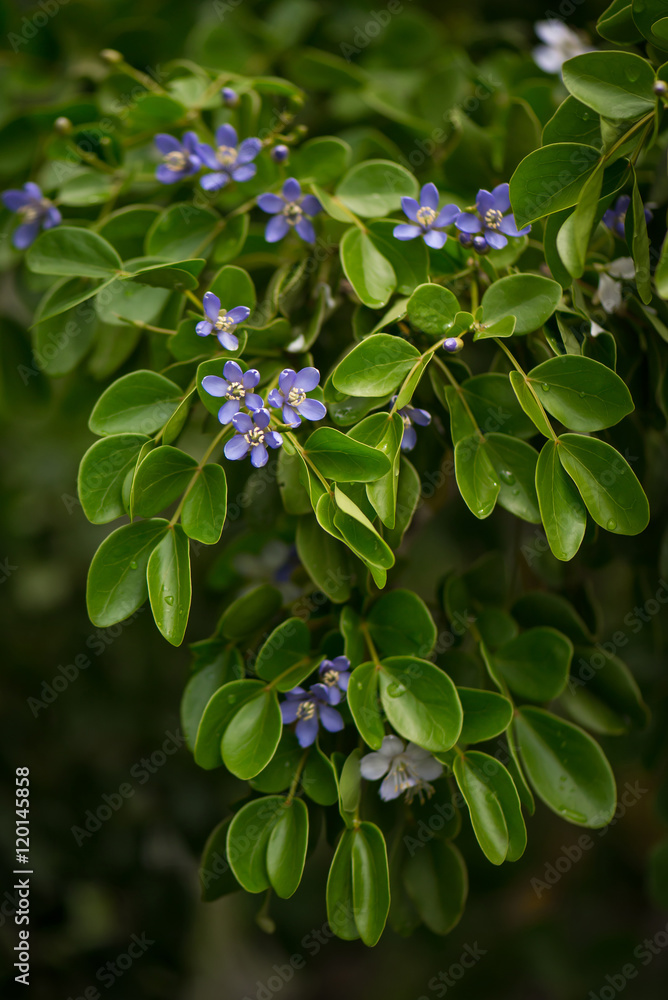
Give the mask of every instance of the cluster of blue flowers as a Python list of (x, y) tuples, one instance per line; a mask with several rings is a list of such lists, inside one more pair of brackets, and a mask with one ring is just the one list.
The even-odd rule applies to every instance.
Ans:
[(300, 426), (303, 418), (314, 421), (321, 420), (326, 414), (326, 407), (319, 401), (305, 395), (319, 384), (320, 372), (311, 366), (297, 372), (292, 369), (284, 369), (279, 376), (279, 388), (269, 391), (266, 405), (261, 395), (253, 391), (261, 380), (260, 372), (255, 369), (244, 371), (236, 361), (227, 360), (223, 368), (223, 377), (208, 374), (202, 380), (202, 389), (211, 396), (225, 399), (218, 412), (218, 419), (222, 425), (231, 424), (236, 433), (224, 446), (224, 455), (231, 460), (241, 460), (250, 453), (252, 466), (259, 468), (268, 462), (268, 448), (277, 449), (284, 443), (281, 433), (270, 428), (271, 414), (269, 407), (281, 410), (284, 424), (291, 428)]
[(459, 232), (459, 241), (465, 248), (471, 248), (481, 255), (488, 253), (490, 249), (501, 249), (507, 245), (507, 237), (521, 237), (530, 232), (530, 225), (518, 230), (514, 217), (510, 210), (509, 185), (505, 183), (496, 186), (491, 192), (484, 189), (478, 191), (475, 206), (468, 210), (462, 210), (455, 204), (449, 204), (439, 211), (439, 193), (433, 182), (423, 185), (420, 194), (420, 201), (410, 197), (402, 197), (402, 207), (410, 224), (399, 224), (394, 229), (394, 237), (404, 241), (421, 237), (427, 245), (435, 249), (441, 249), (447, 240), (446, 227), (453, 224)]
[(281, 712), (284, 725), (296, 723), (294, 732), (300, 745), (305, 748), (312, 745), (317, 737), (320, 724), (329, 732), (338, 732), (344, 728), (344, 721), (341, 715), (334, 707), (340, 703), (348, 689), (351, 665), (349, 659), (344, 656), (338, 656), (331, 660), (324, 659), (319, 666), (319, 682), (312, 685), (308, 691), (301, 687), (297, 687), (286, 693), (286, 699), (281, 705)]

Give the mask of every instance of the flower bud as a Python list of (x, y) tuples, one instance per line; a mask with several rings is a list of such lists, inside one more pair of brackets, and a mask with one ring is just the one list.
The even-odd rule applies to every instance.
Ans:
[(274, 146), (270, 153), (273, 160), (277, 163), (282, 163), (286, 161), (289, 155), (289, 150), (287, 146), (283, 144)]
[(653, 85), (653, 91), (655, 95), (660, 96), (665, 96), (668, 92), (668, 83), (662, 80), (657, 80)]
[(100, 53), (100, 57), (105, 61), (111, 64), (117, 64), (124, 61), (122, 54), (116, 50), (110, 49), (103, 49)]
[(54, 130), (62, 135), (66, 135), (71, 134), (73, 128), (72, 123), (66, 116), (59, 116), (54, 122)]
[(444, 340), (443, 346), (446, 351), (453, 354), (461, 351), (464, 346), (464, 341), (459, 337), (451, 337)]
[(238, 106), (240, 102), (240, 98), (236, 91), (229, 87), (223, 87), (221, 90), (221, 96), (223, 101), (226, 106), (233, 108)]

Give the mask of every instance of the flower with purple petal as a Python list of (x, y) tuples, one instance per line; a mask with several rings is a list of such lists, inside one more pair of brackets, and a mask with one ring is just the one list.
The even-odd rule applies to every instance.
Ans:
[[(617, 200), (614, 207), (607, 210), (603, 215), (602, 220), (605, 225), (618, 236), (622, 239), (625, 239), (625, 224), (626, 216), (630, 203), (631, 199), (629, 195), (621, 195)], [(644, 213), (646, 222), (651, 222), (653, 215), (649, 208), (644, 208)]]
[[(404, 424), (404, 430), (400, 448), (405, 451), (409, 451), (413, 450), (417, 442), (417, 435), (412, 423), (414, 423), (420, 426), (428, 426), (431, 422), (431, 414), (426, 410), (405, 406), (397, 411)], [(396, 395), (391, 398), (390, 403), (393, 406), (397, 398)]]
[(318, 683), (311, 686), (309, 692), (299, 686), (286, 693), (286, 700), (280, 705), (283, 722), (286, 725), (296, 722), (295, 734), (300, 745), (305, 748), (315, 743), (320, 723), (328, 732), (338, 732), (344, 728), (343, 718), (332, 705), (339, 703), (332, 701), (332, 689), (322, 684)]
[(42, 192), (38, 185), (32, 182), (27, 182), (22, 189), (11, 189), (2, 193), (2, 200), (5, 206), (9, 211), (17, 213), (21, 222), (14, 232), (12, 238), (12, 243), (17, 250), (24, 250), (33, 243), (41, 228), (46, 230), (54, 227), (61, 223), (62, 219), (61, 214), (49, 199), (43, 196)]
[(231, 181), (242, 182), (250, 180), (256, 174), (256, 165), (252, 163), (262, 148), (262, 142), (257, 138), (247, 138), (239, 144), (236, 130), (230, 124), (223, 124), (215, 131), (216, 149), (205, 143), (200, 143), (197, 148), (197, 152), (204, 165), (215, 172), (202, 177), (200, 183), (205, 190), (219, 190)]
[(281, 408), (284, 423), (292, 427), (299, 427), (301, 423), (301, 417), (314, 421), (321, 420), (326, 414), (326, 407), (317, 400), (308, 398), (306, 394), (318, 385), (320, 378), (318, 369), (311, 367), (305, 367), (297, 373), (292, 369), (284, 369), (279, 376), (279, 387), (271, 390), (268, 397), (268, 402), (272, 407)]
[(237, 107), (240, 102), (239, 94), (233, 89), (229, 87), (223, 87), (221, 90), (221, 97), (225, 105), (232, 108)]
[[(461, 212), (455, 220), (455, 226), (461, 232), (460, 241), (464, 247), (472, 246), (478, 252), (485, 252), (486, 248), (501, 249), (507, 245), (507, 237), (520, 237), (530, 232), (531, 226), (526, 226), (521, 231), (517, 229), (514, 216), (510, 211), (509, 186), (507, 182), (495, 187), (491, 192), (484, 189), (479, 190), (476, 200), (476, 215), (472, 212)], [(471, 239), (472, 235), (481, 233), (481, 237)]]
[(206, 337), (213, 334), (217, 337), (220, 343), (225, 349), (233, 351), (238, 349), (238, 338), (233, 334), (237, 326), (248, 318), (251, 310), (245, 306), (238, 306), (228, 311), (221, 308), (221, 303), (219, 297), (209, 290), (204, 296), (203, 301), (204, 312), (207, 318), (199, 322), (196, 326), (196, 332), (198, 336)]
[(265, 193), (258, 197), (257, 204), (265, 212), (274, 216), (267, 224), (265, 231), (266, 242), (273, 243), (284, 238), (293, 227), (299, 236), (308, 243), (315, 243), (316, 237), (310, 218), (322, 211), (322, 206), (314, 195), (302, 195), (300, 183), (294, 178), (288, 178), (284, 183), (281, 194)]
[(173, 184), (198, 172), (202, 165), (202, 163), (196, 151), (200, 141), (194, 131), (187, 131), (183, 136), (181, 141), (166, 133), (160, 133), (155, 136), (155, 143), (158, 149), (163, 156), (163, 163), (156, 168), (156, 177), (162, 184)]
[(386, 775), (381, 785), (379, 795), (384, 802), (395, 799), (405, 792), (407, 801), (411, 802), (417, 793), (423, 803), (423, 791), (429, 796), (435, 791), (429, 782), (440, 777), (443, 772), (443, 765), (427, 751), (413, 743), (406, 745), (396, 735), (389, 735), (384, 737), (379, 751), (365, 755), (360, 762), (361, 775), (367, 780), (377, 780)]
[(319, 667), (320, 683), (330, 689), (330, 704), (336, 705), (340, 702), (349, 685), (351, 663), (347, 657), (340, 655), (330, 660), (324, 659)]
[(419, 204), (414, 198), (404, 196), (401, 200), (402, 209), (412, 224), (398, 224), (393, 231), (394, 237), (404, 241), (422, 237), (427, 245), (435, 249), (440, 249), (445, 244), (447, 237), (442, 228), (453, 223), (461, 212), (458, 206), (451, 204), (447, 205), (439, 212), (439, 193), (434, 183), (427, 183), (421, 188)]
[(221, 424), (227, 424), (231, 422), (236, 414), (244, 407), (251, 411), (256, 411), (262, 408), (264, 404), (261, 396), (251, 391), (259, 384), (260, 374), (256, 369), (250, 369), (244, 373), (239, 365), (234, 360), (230, 360), (225, 363), (223, 370), (224, 377), (208, 375), (202, 379), (202, 388), (210, 395), (216, 397), (223, 397), (227, 400), (221, 407), (218, 414), (218, 418)]
[(267, 429), (270, 421), (270, 414), (268, 410), (262, 407), (249, 414), (238, 412), (232, 417), (232, 425), (237, 433), (225, 444), (224, 451), (225, 457), (234, 461), (243, 459), (251, 451), (251, 464), (258, 469), (266, 464), (268, 459), (267, 445), (273, 449), (279, 448), (283, 442), (282, 434)]

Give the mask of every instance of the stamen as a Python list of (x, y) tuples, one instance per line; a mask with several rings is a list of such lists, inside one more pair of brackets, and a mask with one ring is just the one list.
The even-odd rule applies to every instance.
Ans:
[(237, 151), (234, 147), (224, 146), (219, 146), (216, 155), (218, 162), (223, 166), (229, 166), (235, 162), (237, 158)]
[(429, 207), (421, 207), (418, 211), (416, 216), (419, 223), (426, 227), (430, 226), (435, 220), (437, 216), (437, 212)]
[(228, 389), (226, 395), (228, 399), (241, 400), (245, 398), (246, 390), (241, 382), (232, 381), (228, 383)]
[(298, 706), (297, 713), (297, 718), (310, 719), (315, 715), (316, 709), (315, 703), (311, 701), (304, 701)]
[(306, 392), (299, 388), (292, 388), (289, 392), (287, 398), (287, 403), (292, 406), (299, 406), (306, 398)]
[(490, 209), (485, 213), (484, 220), (487, 227), (495, 230), (499, 228), (503, 215), (498, 209)]
[(303, 211), (299, 204), (295, 202), (288, 202), (283, 210), (282, 214), (283, 214), (289, 224), (294, 226), (298, 222), (299, 222), (303, 215)]
[(263, 429), (254, 426), (251, 430), (244, 435), (246, 442), (253, 447), (263, 444), (265, 433)]
[(183, 151), (173, 150), (164, 155), (164, 159), (165, 163), (169, 170), (176, 172), (183, 170), (187, 165), (189, 161), (188, 154)]
[(339, 672), (333, 669), (328, 669), (322, 676), (322, 682), (329, 686), (334, 686), (338, 682)]

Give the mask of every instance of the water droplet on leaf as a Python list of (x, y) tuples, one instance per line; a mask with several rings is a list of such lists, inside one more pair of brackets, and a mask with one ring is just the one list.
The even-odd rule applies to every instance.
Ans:
[(513, 485), (516, 481), (514, 476), (509, 470), (503, 470), (499, 472), (500, 479), (506, 484), (509, 485)]
[(164, 601), (170, 605), (174, 604), (174, 597), (171, 595), (166, 595), (164, 599), (166, 600)]
[(546, 383), (542, 383), (541, 386), (542, 390), (546, 392), (548, 392), (550, 388), (548, 384)]
[(134, 560), (133, 559), (130, 563), (130, 568), (133, 569), (137, 569), (137, 562)]
[(613, 519), (609, 519), (606, 526), (609, 531), (613, 531), (615, 530), (617, 526), (617, 522)]

